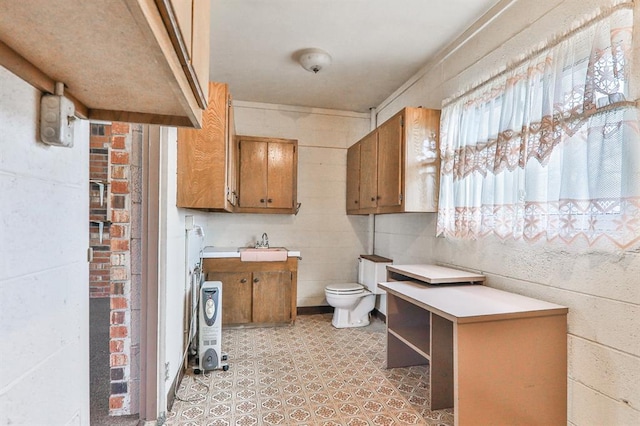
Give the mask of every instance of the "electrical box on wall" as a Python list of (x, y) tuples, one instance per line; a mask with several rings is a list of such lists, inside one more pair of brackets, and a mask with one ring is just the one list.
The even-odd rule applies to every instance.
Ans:
[(41, 99), (40, 122), (40, 135), (42, 142), (51, 145), (69, 147), (73, 147), (73, 122), (75, 119), (75, 108), (73, 102), (62, 95), (64, 85), (61, 83), (56, 83), (56, 94), (49, 94), (43, 95)]

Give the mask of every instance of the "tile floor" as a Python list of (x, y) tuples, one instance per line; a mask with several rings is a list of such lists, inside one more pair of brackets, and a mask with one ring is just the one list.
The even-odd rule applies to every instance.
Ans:
[(331, 326), (331, 314), (299, 316), (294, 327), (223, 330), (223, 349), (228, 355), (229, 371), (217, 370), (200, 377), (188, 372), (179, 387), (178, 396), (188, 402), (176, 400), (167, 418), (167, 425), (237, 425), (241, 426), (284, 425), (453, 425), (452, 409), (431, 411), (428, 406), (428, 368), (423, 366), (386, 370), (385, 365), (385, 351), (386, 339), (384, 322), (374, 319), (369, 327), (337, 330)]

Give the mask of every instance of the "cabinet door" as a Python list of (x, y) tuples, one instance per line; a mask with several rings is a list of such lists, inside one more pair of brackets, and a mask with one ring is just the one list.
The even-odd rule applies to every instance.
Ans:
[(222, 282), (222, 321), (223, 325), (232, 324), (243, 324), (252, 322), (252, 289), (251, 274), (247, 272), (209, 272), (207, 275), (207, 280), (212, 281), (218, 281)]
[(401, 206), (402, 202), (402, 174), (403, 132), (403, 118), (402, 114), (398, 114), (381, 125), (378, 129), (378, 150), (377, 157), (378, 161), (377, 192), (378, 200), (377, 207), (380, 208)]
[(377, 132), (372, 132), (360, 141), (360, 189), (359, 200), (360, 208), (364, 209), (369, 208), (375, 208), (377, 204), (377, 182), (378, 141)]
[(210, 82), (209, 87), (208, 107), (203, 114), (203, 126), (201, 130), (179, 127), (177, 133), (177, 207), (229, 210), (229, 206), (226, 199), (227, 148), (228, 138), (228, 86), (225, 84)]
[(235, 123), (234, 118), (231, 95), (228, 96), (228, 147), (227, 154), (228, 152), (227, 171), (227, 200), (232, 206), (236, 206), (238, 201), (238, 188), (237, 184), (238, 178), (238, 169), (237, 165), (238, 159), (238, 147), (236, 137)]
[(245, 208), (258, 208), (267, 206), (267, 160), (268, 144), (265, 142), (241, 139), (239, 142), (239, 155), (240, 159), (239, 166), (239, 206)]
[(282, 323), (291, 321), (291, 309), (292, 302), (291, 298), (292, 274), (290, 271), (270, 271), (266, 272), (253, 272), (253, 322), (258, 323)]
[(293, 208), (294, 196), (294, 190), (293, 186), (295, 169), (294, 169), (295, 145), (290, 143), (268, 142), (268, 149), (267, 172), (267, 208)]
[(360, 169), (361, 165), (360, 152), (360, 144), (356, 143), (349, 148), (347, 152), (347, 167), (346, 178), (347, 182), (346, 197), (346, 207), (347, 213), (354, 213), (358, 211), (360, 207), (359, 205), (360, 191)]

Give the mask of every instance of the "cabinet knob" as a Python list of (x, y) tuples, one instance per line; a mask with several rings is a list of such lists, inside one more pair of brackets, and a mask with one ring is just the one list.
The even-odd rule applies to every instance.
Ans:
[(248, 281), (246, 280), (248, 279), (244, 278), (240, 280), (241, 283), (245, 283)]
[(254, 283), (258, 283), (259, 282), (259, 278), (254, 278), (253, 281)]
[(265, 203), (265, 199), (260, 199), (260, 203)]
[(375, 201), (377, 199), (375, 197), (371, 197), (371, 201)]
[(267, 201), (268, 203), (272, 203), (273, 201), (270, 197)]

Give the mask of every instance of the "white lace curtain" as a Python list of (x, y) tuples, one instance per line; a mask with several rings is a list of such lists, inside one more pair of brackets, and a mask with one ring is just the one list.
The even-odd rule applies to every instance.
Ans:
[(529, 241), (561, 239), (569, 242), (584, 236), (590, 245), (603, 237), (623, 249), (640, 240), (640, 132), (636, 104), (627, 100), (633, 16), (630, 7), (622, 6), (608, 11), (549, 47), (537, 52), (517, 65), (447, 105), (442, 109), (441, 132), (441, 155), (442, 161), (437, 233), (449, 238), (474, 239), (488, 235)]

